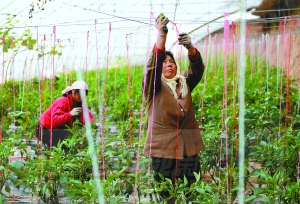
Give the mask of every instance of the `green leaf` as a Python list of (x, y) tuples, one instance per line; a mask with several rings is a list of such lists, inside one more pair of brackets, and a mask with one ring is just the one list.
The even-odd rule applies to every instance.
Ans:
[(159, 173), (159, 176), (161, 180), (164, 180), (165, 179), (163, 175)]
[(82, 152), (77, 153), (75, 156), (78, 157), (86, 156), (86, 154)]
[(17, 122), (22, 125), (24, 122), (22, 119), (18, 119)]
[(262, 145), (266, 145), (267, 143), (265, 141), (261, 141), (260, 144)]
[(186, 177), (184, 175), (184, 185), (186, 186), (188, 183), (188, 181)]
[(110, 173), (107, 178), (105, 182), (107, 184), (109, 184), (114, 180), (115, 176), (113, 173)]
[(5, 191), (9, 193), (10, 193), (11, 190), (9, 186), (5, 186)]
[(72, 180), (71, 182), (75, 184), (80, 184), (81, 185), (83, 183), (79, 180)]
[(200, 180), (200, 172), (199, 174), (195, 172), (193, 172), (193, 173), (195, 177), (197, 182)]
[(253, 200), (258, 197), (255, 195), (251, 195), (250, 197), (246, 197), (245, 200), (245, 202), (248, 202)]
[(153, 194), (155, 191), (155, 189), (145, 189), (144, 192), (146, 194)]
[(273, 165), (273, 161), (267, 161), (265, 164), (266, 167), (269, 167)]
[(27, 144), (21, 144), (16, 148), (22, 150), (27, 148)]
[(165, 178), (165, 179), (167, 182), (168, 183), (171, 185), (173, 185), (172, 180), (168, 178)]
[(185, 189), (184, 187), (181, 187), (176, 190), (178, 194), (179, 193), (183, 193)]
[(264, 170), (261, 171), (261, 175), (266, 181), (269, 176), (269, 174)]
[(41, 194), (44, 195), (45, 195), (48, 185), (48, 183), (46, 183), (42, 188)]
[(64, 173), (60, 175), (60, 181), (63, 183), (67, 183), (68, 181), (68, 174), (66, 173)]
[(205, 194), (205, 190), (201, 188), (196, 187), (195, 190), (200, 193), (203, 194)]
[(23, 169), (24, 166), (23, 161), (22, 159), (17, 159), (13, 161), (12, 161), (9, 165), (17, 169), (21, 169), (19, 170)]
[(78, 165), (70, 163), (68, 163), (64, 166), (67, 167), (72, 167), (77, 168), (78, 166)]
[(257, 169), (256, 169), (252, 171), (250, 175), (251, 177), (255, 177), (261, 175), (261, 170)]
[(115, 175), (115, 178), (121, 177), (119, 176), (123, 174), (122, 173), (128, 168), (125, 166)]
[(19, 189), (19, 186), (16, 184), (19, 183), (19, 181), (17, 177), (12, 175), (9, 175), (9, 179), (15, 186), (16, 187)]
[(4, 203), (5, 199), (3, 194), (0, 194), (0, 203)]

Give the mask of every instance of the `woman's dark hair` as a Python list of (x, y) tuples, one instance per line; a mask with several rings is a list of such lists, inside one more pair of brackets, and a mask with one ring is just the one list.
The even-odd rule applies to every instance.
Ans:
[[(70, 90), (70, 91), (62, 95), (63, 96), (67, 96), (67, 95), (72, 93), (72, 90)], [(80, 90), (79, 89), (75, 89), (75, 93), (80, 93)], [(86, 97), (88, 94), (88, 90), (86, 90)]]
[[(79, 89), (75, 89), (75, 93), (80, 93), (80, 90)], [(88, 94), (88, 90), (86, 90), (86, 97)]]
[[(77, 107), (82, 107), (82, 102), (80, 102), (72, 101), (74, 102), (74, 106)], [(72, 90), (70, 90), (70, 91), (64, 94), (62, 95), (66, 97), (68, 96), (66, 95), (72, 94)], [(75, 93), (80, 93), (80, 90), (79, 89), (75, 89)], [(86, 97), (88, 94), (88, 90), (86, 90)]]
[(170, 51), (165, 51), (165, 58), (168, 56), (170, 56), (173, 60), (175, 62), (174, 54)]

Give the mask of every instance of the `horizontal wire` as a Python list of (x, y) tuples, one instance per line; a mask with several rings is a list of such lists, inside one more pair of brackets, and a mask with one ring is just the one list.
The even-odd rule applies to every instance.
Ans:
[[(80, 8), (86, 10), (88, 10), (94, 12), (99, 13), (110, 16), (123, 19), (130, 21), (131, 21), (144, 24), (148, 24), (148, 23), (140, 21), (139, 21), (132, 19), (123, 17), (110, 14), (109, 14), (102, 12), (90, 9), (79, 7), (77, 8)], [(64, 3), (63, 4), (76, 7), (78, 6), (74, 5), (71, 5)]]
[[(253, 13), (266, 12), (287, 11), (291, 11), (300, 10), (300, 8), (288, 8), (286, 9), (275, 9), (261, 10), (257, 10), (251, 12)], [(84, 7), (80, 7), (76, 5), (72, 5), (65, 3), (63, 3), (63, 4), (71, 6), (85, 10), (90, 10), (90, 11), (102, 13), (106, 15), (110, 15), (118, 18), (121, 16), (117, 16), (110, 14), (98, 11)], [(236, 3), (236, 1), (211, 1), (207, 4), (212, 4), (217, 3), (215, 4), (226, 3)], [(133, 13), (131, 12), (140, 13), (144, 13), (142, 10), (141, 12), (134, 10), (123, 10), (118, 10), (118, 14), (120, 12), (126, 12)], [(200, 3), (179, 3), (179, 5), (192, 5), (196, 4), (198, 5)], [(155, 5), (159, 6), (164, 5), (174, 5), (174, 3), (166, 4), (166, 3), (164, 4), (152, 4), (152, 6)], [(196, 13), (189, 13), (192, 14), (206, 14), (210, 13), (211, 15), (211, 12), (206, 12), (204, 13), (198, 12)], [(127, 5), (136, 6), (136, 4), (126, 4), (126, 3), (123, 5)], [(40, 11), (38, 12), (33, 12), (31, 13), (36, 14), (40, 12), (44, 12), (45, 11)], [(8, 13), (0, 13), (0, 15), (6, 15), (10, 13)], [(140, 4), (138, 4), (141, 6), (145, 5), (146, 6), (151, 4)], [(29, 7), (28, 5), (27, 7), (21, 10), (22, 11)], [(178, 10), (176, 13), (181, 14)], [(213, 12), (217, 14), (221, 12)], [(172, 12), (168, 12), (166, 13), (170, 13)], [(181, 13), (184, 14), (186, 13)], [(205, 1), (204, 3), (206, 3)], [(92, 3), (91, 5), (93, 5)], [(255, 6), (254, 8), (256, 8)]]
[[(62, 23), (54, 25), (47, 25), (31, 26), (15, 27), (11, 28), (7, 28), (7, 29), (20, 28), (40, 27), (46, 27), (59, 26), (57, 27), (64, 26), (88, 26), (95, 25), (94, 23), (88, 24), (87, 23), (83, 24), (79, 23), (73, 24), (70, 23), (68, 24), (64, 23)], [(278, 17), (274, 18), (264, 18), (252, 20), (247, 20), (249, 21), (248, 24), (252, 24), (265, 23), (279, 22), (286, 17)], [(113, 17), (121, 18), (123, 20), (115, 21), (112, 22), (121, 22), (126, 21), (128, 20), (138, 22), (140, 22), (142, 21), (130, 19), (118, 16), (108, 14), (101, 12), (100, 12), (106, 15), (109, 15)], [(191, 21), (189, 22), (185, 22), (185, 24), (206, 23), (210, 21)], [(129, 30), (133, 28), (133, 27), (121, 27), (117, 28), (114, 28), (114, 30), (124, 30), (128, 29)], [(87, 32), (86, 30), (85, 31), (71, 32), (67, 32), (61, 33), (59, 34), (76, 33), (82, 33)], [(210, 22), (210, 24), (219, 24), (224, 22), (213, 21), (215, 22)], [(109, 22), (104, 22), (98, 23), (97, 21), (97, 24), (105, 24), (112, 23), (111, 21)], [(280, 9), (279, 9), (275, 10), (263, 10), (266, 11), (280, 11)], [(298, 9), (281, 9), (282, 10), (300, 10)], [(138, 29), (142, 30), (142, 27), (136, 27), (136, 29)], [(295, 16), (287, 16), (290, 17), (299, 17), (299, 15)], [(87, 9), (97, 13), (98, 11)], [(142, 22), (144, 24), (150, 25), (149, 24), (149, 23)], [(263, 28), (269, 28), (267, 27), (260, 27)], [(79, 22), (83, 22), (81, 21), (76, 21)], [(87, 21), (89, 20), (85, 20), (83, 21)], [(77, 7), (76, 4), (75, 7)]]
[[(4, 29), (10, 30), (13, 29), (29, 28), (44, 27), (51, 27), (55, 26), (58, 27), (77, 26), (91, 26), (96, 24), (94, 23), (75, 23), (73, 24), (53, 24), (45, 25), (25, 26), (18, 26), (6, 28), (1, 28)], [(252, 19), (248, 19), (249, 23), (266, 23), (279, 22), (285, 19), (286, 18), (292, 18), (290, 17), (296, 18), (300, 18), (300, 15), (295, 15), (291, 16), (280, 17), (268, 18), (264, 18)], [(209, 24), (223, 24), (223, 20), (222, 22), (220, 19), (212, 22), (208, 21), (201, 21), (201, 20), (185, 22), (186, 25), (193, 24), (204, 24), (210, 22)], [(97, 24), (102, 25), (100, 24), (105, 24), (121, 22), (127, 21), (123, 19), (123, 20), (116, 21), (102, 22), (97, 22)], [(132, 26), (128, 27), (123, 27), (115, 28), (113, 29), (135, 28)], [(148, 28), (149, 23), (144, 23)], [(237, 20), (239, 19), (230, 21), (231, 22), (239, 21)], [(138, 28), (139, 26), (135, 27)]]
[[(65, 37), (61, 38), (60, 36), (68, 34), (86, 34), (87, 32), (87, 30), (82, 30), (84, 31), (68, 32), (57, 32), (56, 39), (57, 37), (57, 40), (65, 41), (72, 40), (82, 40), (86, 39), (86, 37), (80, 38), (76, 37), (76, 38), (69, 37)], [(51, 38), (53, 38), (53, 33), (45, 33), (43, 34), (39, 33), (39, 36), (40, 38), (46, 35), (46, 40), (42, 40), (46, 42), (52, 41), (51, 40)], [(253, 29), (259, 30), (264, 29), (277, 28), (280, 26), (275, 26), (276, 25), (272, 26), (261, 26), (254, 28), (250, 28)], [(132, 28), (128, 28), (128, 34), (129, 32), (132, 33), (134, 35), (139, 34), (137, 33), (132, 32)], [(203, 29), (205, 28), (205, 31), (200, 31), (200, 33), (206, 33), (206, 29), (207, 27), (203, 27)], [(113, 30), (111, 35), (114, 37), (116, 37), (118, 36), (115, 36)], [(215, 31), (222, 30), (222, 27), (218, 29)], [(14, 35), (15, 38), (19, 37), (18, 35)], [(256, 23), (246, 23), (249, 24), (258, 24)], [(98, 42), (103, 42), (100, 40), (98, 40)], [(194, 36), (194, 34), (192, 33), (190, 34)], [(108, 31), (104, 32), (107, 33)], [(199, 33), (199, 31), (196, 32)], [(21, 34), (20, 37), (22, 36)], [(91, 32), (93, 32), (92, 30)], [(50, 37), (51, 35), (52, 37)], [(125, 37), (125, 34), (124, 35)]]
[[(130, 18), (127, 18), (120, 16), (110, 14), (83, 7), (80, 7), (76, 5), (72, 5), (65, 3), (61, 3), (63, 4), (74, 7), (84, 9), (82, 10), (87, 10), (99, 13), (110, 16), (116, 18), (120, 18), (124, 20), (132, 21), (148, 25), (149, 23), (148, 24), (148, 19), (143, 18), (139, 18), (138, 20)], [(283, 11), (296, 10), (300, 10), (300, 8), (295, 8), (293, 9), (278, 9), (266, 10), (252, 11), (252, 13), (262, 12), (266, 12)], [(92, 24), (77, 24), (66, 22), (62, 22), (55, 25), (63, 26), (67, 26), (80, 25), (78, 26), (85, 25), (94, 25)], [(204, 24), (208, 22), (204, 21), (191, 21), (189, 22), (200, 23), (204, 23)], [(38, 27), (46, 27), (55, 26), (52, 24), (50, 25), (39, 25)], [(37, 26), (27, 26), (25, 27), (18, 27), (21, 28), (35, 27)], [(210, 15), (213, 14), (219, 14), (216, 12), (212, 12), (214, 13), (208, 12)], [(143, 19), (147, 20), (147, 22), (144, 22), (140, 20), (145, 20)], [(107, 23), (109, 22), (104, 22), (100, 24), (103, 24)], [(202, 14), (200, 13), (194, 13), (197, 14)], [(195, 3), (191, 3), (189, 4), (193, 4)], [(132, 10), (131, 14), (133, 12)], [(179, 14), (179, 12), (176, 13)], [(232, 1), (227, 1), (230, 2)], [(212, 3), (214, 2), (209, 2)], [(188, 4), (190, 3), (185, 3)], [(81, 21), (76, 21), (79, 22)], [(223, 0), (222, 2), (224, 2)], [(234, 2), (233, 0), (232, 2)], [(119, 10), (118, 12), (120, 12)], [(192, 14), (191, 12), (190, 14)], [(205, 14), (207, 14), (206, 12)], [(99, 24), (101, 23), (97, 23)]]
[(293, 11), (300, 10), (300, 8), (291, 8), (289, 9), (276, 9), (262, 10), (257, 10), (251, 11), (251, 13), (255, 13), (266, 12), (275, 12), (279, 11), (277, 12), (284, 11)]
[[(269, 12), (292, 11), (300, 11), (300, 8), (296, 8), (294, 9), (288, 9), (270, 10), (264, 10), (252, 11), (249, 13), (265, 13)], [(209, 15), (215, 14), (222, 15), (226, 13), (225, 11), (223, 12), (215, 12), (217, 11), (212, 12), (208, 11), (209, 12), (200, 12), (192, 13), (194, 12), (189, 12), (190, 15), (204, 15), (211, 14)], [(139, 13), (143, 14), (146, 12), (142, 11), (118, 11), (118, 13)], [(125, 18), (123, 17), (117, 17), (116, 15), (105, 13), (102, 14), (107, 15), (114, 17), (115, 18)], [(177, 11), (176, 14), (181, 15), (186, 14), (186, 12), (183, 12)], [(9, 13), (0, 13), (0, 15), (12, 15)], [(36, 12), (32, 14), (35, 14), (42, 13), (43, 11), (41, 12)], [(21, 17), (25, 17), (25, 15), (18, 15)], [(150, 18), (144, 18), (146, 20)], [(82, 20), (85, 21), (89, 21), (87, 20)], [(135, 17), (130, 17), (133, 18)], [(95, 19), (90, 19), (93, 20)], [(127, 20), (129, 19), (124, 19)], [(77, 21), (72, 21), (75, 22)], [(87, 8), (86, 10), (88, 10)], [(98, 12), (97, 10), (96, 12)], [(140, 19), (142, 19), (141, 17)], [(176, 21), (178, 21), (177, 19)], [(69, 23), (68, 21), (67, 23)]]
[[(300, 8), (292, 8), (290, 9), (278, 9), (262, 10), (254, 10), (250, 12), (253, 13), (258, 13), (265, 12), (263, 13), (270, 12), (274, 12), (279, 11), (277, 12), (284, 11), (295, 11), (300, 10)], [(221, 15), (225, 13), (226, 13), (226, 11), (222, 12), (215, 12), (217, 11), (212, 12), (208, 11), (209, 12), (189, 12), (189, 14), (193, 15), (197, 14), (199, 15), (216, 14), (221, 14)], [(118, 13), (143, 13), (144, 15), (145, 11), (137, 11), (131, 10), (133, 11), (127, 10), (118, 10)], [(186, 12), (184, 12), (176, 11), (176, 14), (186, 14)], [(169, 14), (174, 14), (171, 12), (164, 12), (164, 14), (171, 13)], [(86, 8), (85, 10), (87, 10)]]

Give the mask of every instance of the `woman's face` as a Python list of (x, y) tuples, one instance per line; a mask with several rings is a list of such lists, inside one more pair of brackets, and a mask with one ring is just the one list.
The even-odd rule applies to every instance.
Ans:
[(80, 93), (75, 91), (76, 90), (72, 90), (72, 92), (73, 100), (77, 102), (81, 102), (81, 98)]
[(163, 67), (162, 72), (165, 78), (170, 79), (176, 76), (177, 70), (177, 68), (174, 60), (173, 60), (168, 54), (166, 58), (163, 62)]

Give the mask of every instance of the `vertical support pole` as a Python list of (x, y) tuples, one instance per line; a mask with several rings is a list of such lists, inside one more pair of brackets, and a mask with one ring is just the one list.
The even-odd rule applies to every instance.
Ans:
[(245, 81), (245, 73), (246, 61), (245, 52), (246, 22), (246, 2), (245, 0), (241, 0), (241, 14), (240, 35), (240, 54), (239, 67), (240, 65), (239, 72), (240, 79), (239, 94), (240, 99), (239, 106), (239, 189), (238, 196), (239, 204), (243, 204), (244, 202), (244, 193), (245, 189), (244, 182), (244, 152), (245, 144), (244, 127), (245, 103), (244, 93)]

